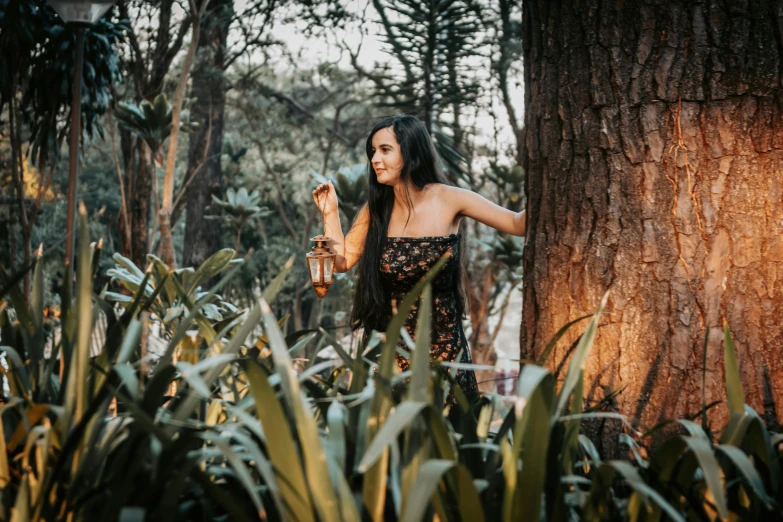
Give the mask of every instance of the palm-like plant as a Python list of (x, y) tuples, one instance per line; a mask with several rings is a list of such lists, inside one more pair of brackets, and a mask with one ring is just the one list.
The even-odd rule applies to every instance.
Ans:
[(501, 236), (498, 235), (493, 243), (481, 241), (491, 249), (493, 259), (510, 272), (515, 274), (519, 271), (523, 257), (523, 251), (524, 247), (522, 239), (516, 236), (509, 235)]
[(150, 254), (146, 256), (149, 264), (146, 272), (137, 267), (133, 262), (117, 253), (114, 254), (115, 267), (107, 271), (107, 275), (122, 286), (127, 294), (105, 291), (103, 297), (124, 307), (130, 306), (134, 296), (140, 293), (146, 298), (147, 307), (156, 318), (171, 334), (175, 332), (187, 313), (189, 303), (197, 304), (204, 315), (216, 330), (220, 330), (241, 316), (242, 312), (229, 302), (225, 301), (220, 294), (210, 293), (202, 289), (202, 285), (242, 263), (243, 259), (235, 259), (235, 250), (224, 249), (210, 256), (198, 269), (187, 267), (169, 271), (162, 259)]
[[(194, 329), (203, 337), (192, 361), (158, 364), (146, 386), (138, 381), (138, 355), (142, 326), (138, 315), (168, 289), (165, 281), (148, 294), (149, 270), (119, 317), (103, 298), (92, 294), (94, 257), (99, 251), (88, 243), (86, 213), (82, 212), (76, 300), (64, 299), (67, 310), (62, 343), (66, 363), (61, 385), (51, 372), (54, 362), (43, 355), (41, 270), (37, 265), (32, 306), (26, 307), (15, 287), (21, 277), (0, 276), (0, 296), (13, 304), (15, 315), (0, 304), (0, 317), (6, 362), (0, 369), (11, 393), (0, 410), (0, 520), (277, 520), (353, 522), (366, 519), (469, 521), (498, 520), (595, 521), (781, 520), (781, 434), (772, 433), (745, 403), (729, 326), (724, 325), (724, 357), (730, 420), (718, 442), (692, 420), (677, 421), (686, 434), (667, 437), (650, 459), (645, 456), (643, 436), (618, 413), (591, 411), (584, 402), (584, 369), (603, 314), (604, 299), (575, 346), (560, 384), (548, 369), (530, 363), (522, 369), (513, 406), (495, 431), (489, 429), (501, 403), (492, 396), (471, 404), (456, 384), (452, 373), (463, 365), (429, 359), (432, 280), (448, 259), (441, 259), (401, 302), (384, 335), (366, 350), (348, 351), (326, 331), (321, 334), (339, 357), (335, 360), (310, 360), (298, 375), (291, 359), (316, 338), (314, 331), (289, 348), (268, 303), (278, 293), (290, 263), (239, 322), (218, 331), (203, 317), (202, 306), (219, 287), (193, 302), (181, 285), (187, 279), (165, 274), (188, 311), (173, 333), (168, 351), (189, 340)], [(581, 430), (584, 419), (620, 422), (627, 428), (618, 441), (630, 451), (625, 459), (605, 460)], [(410, 344), (411, 374), (398, 374), (395, 359), (404, 322), (415, 303), (420, 309), (415, 341)], [(106, 340), (99, 355), (91, 359), (89, 350), (95, 314), (110, 318)], [(252, 342), (262, 330), (269, 350), (254, 351)], [(166, 394), (175, 378), (184, 382), (173, 397)], [(109, 418), (110, 400), (117, 399), (119, 416)], [(455, 393), (456, 405), (446, 405), (449, 390)], [(572, 323), (550, 342), (552, 346)]]
[(524, 169), (518, 166), (509, 167), (492, 162), (489, 169), (485, 173), (486, 176), (497, 188), (501, 198), (500, 205), (516, 210), (522, 205), (524, 196), (523, 192), (526, 175)]
[(206, 216), (210, 219), (223, 219), (226, 224), (235, 230), (235, 249), (239, 252), (240, 245), (241, 233), (247, 223), (256, 218), (262, 218), (268, 216), (271, 212), (268, 208), (259, 206), (260, 200), (260, 196), (257, 190), (249, 193), (246, 188), (242, 187), (237, 191), (230, 187), (226, 192), (226, 199), (222, 200), (213, 195), (212, 199), (215, 206), (222, 211), (222, 214), (214, 216)]
[(120, 127), (124, 128), (147, 142), (154, 154), (158, 152), (163, 143), (170, 136), (172, 120), (172, 108), (165, 94), (158, 94), (151, 104), (148, 100), (143, 100), (137, 105), (125, 102), (119, 102), (114, 113)]

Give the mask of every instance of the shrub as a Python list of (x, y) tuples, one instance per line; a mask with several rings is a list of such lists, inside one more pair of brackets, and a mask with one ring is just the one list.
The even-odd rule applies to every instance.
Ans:
[[(87, 238), (86, 216), (82, 210), (77, 289), (74, 302), (64, 298), (62, 350), (66, 364), (60, 382), (53, 357), (43, 356), (40, 267), (35, 267), (32, 305), (26, 308), (11, 277), (0, 281), (14, 310), (2, 308), (1, 323), (10, 394), (1, 408), (0, 458), (1, 520), (283, 520), (302, 521), (417, 520), (468, 521), (495, 520), (781, 520), (780, 434), (769, 433), (760, 418), (744, 405), (730, 333), (726, 325), (726, 369), (731, 419), (717, 442), (692, 421), (677, 421), (687, 434), (670, 436), (647, 459), (630, 425), (618, 442), (628, 449), (629, 459), (604, 461), (580, 429), (583, 420), (601, 418), (624, 423), (621, 414), (583, 410), (583, 367), (602, 317), (603, 305), (591, 318), (573, 353), (560, 387), (547, 369), (529, 363), (520, 372), (514, 404), (495, 431), (489, 430), (499, 404), (490, 396), (470, 402), (456, 385), (451, 372), (464, 365), (429, 360), (430, 284), (445, 258), (405, 298), (383, 336), (375, 335), (367, 350), (349, 354), (328, 332), (320, 331), (321, 341), (333, 347), (337, 360), (311, 360), (297, 373), (292, 359), (320, 334), (308, 332), (289, 348), (269, 307), (291, 264), (287, 265), (252, 309), (232, 315), (228, 324), (206, 318), (205, 306), (216, 301), (220, 283), (207, 292), (196, 291), (199, 274), (230, 266), (228, 252), (212, 268), (167, 272), (153, 257), (147, 272), (115, 272), (131, 295), (121, 298), (123, 313), (116, 315), (106, 296), (92, 294), (94, 254)], [(164, 356), (147, 380), (139, 378), (142, 310), (155, 314), (169, 327), (168, 355), (185, 344), (199, 357), (174, 364)], [(420, 296), (416, 343), (407, 345), (412, 370), (399, 374), (394, 359), (405, 316)], [(95, 315), (100, 311), (110, 319), (106, 341), (98, 357), (89, 358), (89, 340)], [(117, 399), (119, 415), (108, 414), (111, 399)], [(175, 379), (181, 382), (174, 397), (166, 394)], [(172, 320), (173, 307), (182, 309)], [(456, 406), (446, 399), (453, 392)]]

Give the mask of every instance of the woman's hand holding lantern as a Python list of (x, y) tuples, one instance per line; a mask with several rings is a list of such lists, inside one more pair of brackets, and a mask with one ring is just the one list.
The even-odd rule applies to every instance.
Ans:
[(338, 201), (336, 191), (330, 180), (329, 182), (320, 184), (312, 193), (314, 201), (319, 209), (325, 216), (335, 214), (338, 209)]

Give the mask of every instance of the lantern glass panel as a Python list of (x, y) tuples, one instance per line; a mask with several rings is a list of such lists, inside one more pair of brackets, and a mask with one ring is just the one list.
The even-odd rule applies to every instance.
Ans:
[(329, 257), (324, 258), (324, 283), (331, 283), (332, 279), (333, 267), (333, 258)]
[(309, 262), (310, 274), (311, 282), (314, 284), (321, 284), (321, 276), (320, 263), (318, 258), (311, 258), (307, 261)]

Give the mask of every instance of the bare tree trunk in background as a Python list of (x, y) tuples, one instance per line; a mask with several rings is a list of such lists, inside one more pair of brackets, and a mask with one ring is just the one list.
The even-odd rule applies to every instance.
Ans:
[[(137, 35), (132, 29), (137, 26), (131, 22), (128, 40), (131, 51), (131, 58), (127, 63), (127, 74), (131, 78), (137, 104), (143, 99), (152, 100), (162, 92), (164, 80), (175, 58), (181, 49), (184, 39), (190, 28), (190, 20), (180, 24), (176, 19), (172, 20), (172, 11), (175, 0), (162, 0), (156, 3), (159, 9), (155, 21), (157, 32), (154, 39), (154, 46), (148, 47), (143, 46), (143, 34)], [(124, 256), (129, 257), (140, 267), (144, 267), (146, 260), (151, 212), (150, 201), (153, 191), (155, 170), (153, 154), (146, 143), (137, 145), (137, 159), (134, 161), (134, 144), (144, 140), (134, 140), (127, 131), (120, 130), (120, 146), (124, 163), (130, 226), (130, 245), (121, 242), (121, 251)], [(117, 5), (120, 15), (124, 18), (132, 19), (136, 15), (128, 0), (120, 0)]]
[[(528, 235), (524, 258), (524, 308), (521, 340), (522, 358), (538, 355), (557, 329), (572, 319), (595, 310), (604, 291), (611, 291), (608, 311), (587, 364), (585, 390), (591, 403), (623, 387), (615, 406), (634, 423), (651, 426), (661, 420), (698, 412), (702, 406), (702, 344), (706, 331), (709, 335), (706, 369), (706, 403), (725, 399), (721, 325), (726, 317), (734, 332), (747, 403), (774, 425), (783, 405), (783, 238), (783, 129), (781, 122), (783, 95), (779, 80), (783, 7), (780, 1), (694, 3), (690, 2), (546, 2), (525, 0), (523, 10)], [(558, 362), (578, 333), (576, 328), (559, 343), (548, 364)], [(713, 427), (720, 427), (728, 412), (724, 403), (709, 413)]]
[(197, 59), (192, 76), (192, 96), (196, 98), (191, 108), (191, 121), (198, 122), (199, 126), (190, 137), (187, 179), (195, 175), (187, 193), (185, 234), (188, 239), (185, 243), (183, 257), (183, 266), (200, 266), (208, 257), (221, 248), (221, 228), (219, 220), (205, 220), (206, 209), (211, 205), (213, 195), (222, 200), (223, 186), (221, 163), (225, 106), (225, 84), (223, 76), (228, 30), (233, 13), (233, 0), (213, 0), (202, 22)]
[[(482, 276), (481, 284), (468, 285), (468, 297), (470, 304), (470, 319), (472, 328), (469, 342), (473, 364), (480, 365), (496, 365), (497, 355), (493, 346), (491, 332), (489, 326), (489, 311), (492, 292), (497, 275), (491, 266), (487, 266), (477, 274)], [(480, 391), (490, 393), (495, 389), (495, 370), (476, 370), (476, 375)]]
[(192, 25), (191, 39), (183, 63), (177, 88), (172, 103), (172, 119), (166, 158), (161, 207), (159, 212), (160, 224), (160, 242), (162, 258), (171, 271), (177, 268), (176, 255), (173, 240), (173, 232), (171, 222), (174, 198), (174, 183), (176, 156), (180, 127), (182, 106), (189, 75), (199, 43), (200, 30), (204, 11), (210, 0), (201, 0), (198, 6), (196, 0), (190, 0), (190, 13)]
[[(21, 125), (18, 116), (14, 99), (12, 98), (8, 108), (9, 120), (11, 163), (11, 175), (16, 194), (18, 217), (22, 238), (22, 242), (25, 267), (30, 265), (32, 258), (32, 248), (31, 244), (32, 228), (25, 199), (24, 162), (22, 150)], [(24, 275), (23, 286), (23, 296), (26, 303), (30, 301), (31, 271), (27, 270)]]
[[(134, 194), (136, 190), (134, 182), (135, 177), (136, 165), (133, 152), (135, 146), (133, 142), (133, 138), (129, 131), (118, 129), (119, 141), (119, 152), (123, 168), (124, 182), (126, 189), (126, 216), (118, 215), (118, 227), (120, 231), (119, 238), (119, 251), (124, 257), (132, 258), (134, 238), (133, 237), (133, 215), (132, 203), (134, 200)], [(124, 230), (127, 222), (128, 231)]]
[(131, 248), (130, 257), (133, 262), (143, 270), (146, 265), (146, 258), (148, 242), (150, 211), (150, 200), (155, 172), (152, 152), (146, 141), (139, 139), (135, 141), (138, 151), (138, 166), (133, 172), (133, 183), (128, 185), (131, 189), (129, 200), (131, 228)]

